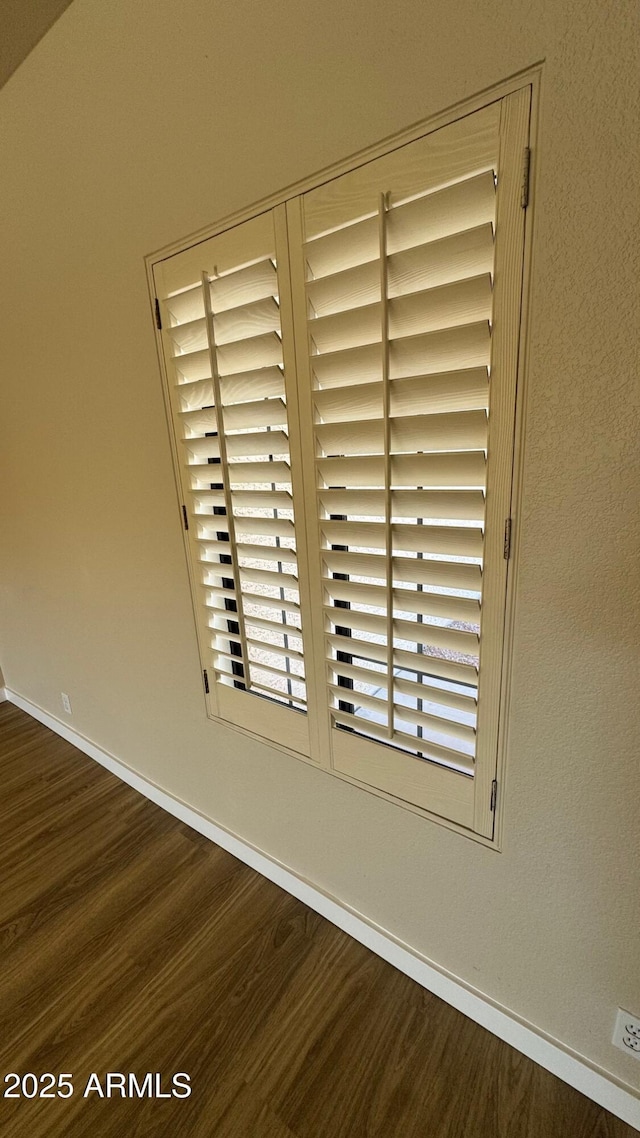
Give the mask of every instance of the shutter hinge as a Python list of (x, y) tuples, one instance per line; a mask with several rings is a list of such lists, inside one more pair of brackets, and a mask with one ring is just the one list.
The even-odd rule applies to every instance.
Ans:
[(529, 147), (525, 147), (523, 154), (522, 186), (521, 195), (521, 205), (523, 209), (526, 209), (529, 203), (530, 181), (530, 173), (531, 151)]
[(182, 509), (183, 523), (185, 531), (189, 529), (188, 516), (186, 506), (182, 503)]
[(159, 299), (156, 296), (155, 301), (155, 314), (156, 326), (158, 330), (162, 330), (162, 323), (160, 307)]
[(511, 545), (512, 521), (510, 517), (505, 520), (504, 539), (504, 546), (503, 551), (504, 559), (510, 559)]
[(491, 785), (490, 812), (495, 812), (497, 801), (498, 782), (494, 779)]
[(205, 693), (209, 694), (210, 689), (209, 688), (209, 683), (207, 669), (203, 669), (203, 677)]

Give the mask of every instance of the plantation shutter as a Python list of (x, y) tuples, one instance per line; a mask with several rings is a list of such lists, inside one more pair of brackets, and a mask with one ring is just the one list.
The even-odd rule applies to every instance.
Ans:
[(486, 837), (493, 836), (503, 665), (524, 237), (523, 163), (527, 149), (531, 88), (525, 87), (343, 174), (153, 264), (175, 462), (183, 507), (196, 619), (210, 715), (310, 759), (342, 777)]
[(519, 197), (522, 155), (528, 120), (528, 91), (516, 94), (318, 188), (289, 206), (296, 299), (298, 363), (306, 393), (306, 478), (317, 524), (312, 528), (316, 640), (324, 643), (318, 688), (329, 714), (331, 763), (336, 771), (487, 834), (493, 829), (491, 784), (495, 774), (506, 573), (503, 548), (510, 489), (523, 226)]
[(163, 325), (163, 343), (182, 492), (188, 526), (191, 571), (200, 644), (213, 714), (307, 755), (309, 751), (302, 603), (300, 593), (285, 354), (280, 296), (282, 272), (276, 248), (275, 214), (267, 213), (163, 261), (154, 272)]

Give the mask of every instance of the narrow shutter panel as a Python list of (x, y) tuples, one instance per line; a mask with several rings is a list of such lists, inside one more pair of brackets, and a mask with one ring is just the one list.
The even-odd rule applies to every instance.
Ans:
[(181, 478), (189, 523), (190, 550), (203, 662), (216, 681), (211, 687), (213, 713), (306, 754), (309, 750), (306, 716), (307, 697), (287, 405), (274, 226), (269, 213), (163, 262), (156, 273), (163, 320), (163, 338)]
[[(523, 99), (515, 119), (499, 103), (307, 194), (299, 211), (290, 206), (290, 221), (299, 238), (298, 288), (306, 291), (296, 313), (306, 324), (306, 337), (298, 336), (298, 352), (308, 360), (311, 469), (308, 476), (317, 489), (319, 589), (325, 649), (322, 663), (334, 769), (471, 827), (490, 832), (489, 803), (477, 806), (479, 701), (494, 702), (482, 784), (495, 774), (498, 675), (483, 685), (480, 661), (484, 638), (501, 641), (506, 573), (494, 554), (501, 537), (487, 503), (491, 494), (508, 502), (507, 470), (511, 468), (515, 360), (503, 395), (505, 343), (513, 341), (519, 307), (519, 278), (503, 280), (496, 302), (496, 244), (523, 232), (514, 208), (516, 185), (511, 172), (500, 186), (505, 164), (513, 163), (527, 123)], [(500, 452), (493, 487), (491, 442)], [(492, 611), (485, 620), (486, 591)], [(510, 263), (505, 252), (500, 272)]]

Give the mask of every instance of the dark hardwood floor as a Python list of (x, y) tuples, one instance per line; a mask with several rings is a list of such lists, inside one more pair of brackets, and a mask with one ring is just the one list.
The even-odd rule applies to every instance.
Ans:
[[(0, 1134), (33, 1138), (125, 1138), (155, 1136), (235, 1138), (637, 1138), (636, 1132), (437, 999), (287, 894), (161, 810), (11, 704), (0, 704), (0, 1094), (6, 1073), (72, 1073), (75, 1094), (67, 1099), (0, 1099)], [(192, 1092), (189, 1098), (100, 1098), (97, 1092), (82, 1096), (93, 1071), (104, 1091), (106, 1072), (161, 1075), (165, 1095), (176, 1071), (190, 1075)]]

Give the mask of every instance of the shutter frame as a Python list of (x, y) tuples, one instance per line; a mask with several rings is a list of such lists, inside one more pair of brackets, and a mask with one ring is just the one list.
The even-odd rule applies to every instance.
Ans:
[[(279, 475), (275, 483), (278, 487), (273, 493), (278, 495), (278, 510), (286, 510), (284, 503), (288, 492), (296, 500), (296, 513), (298, 571), (296, 576), (296, 564), (282, 563), (288, 586), (296, 580), (300, 591), (300, 606), (296, 607), (293, 601), (286, 602), (292, 615), (299, 611), (307, 613), (303, 621), (305, 644), (304, 657), (309, 667), (305, 670), (308, 702), (307, 716), (294, 711), (296, 719), (307, 719), (309, 742), (301, 743), (294, 729), (292, 748), (282, 744), (282, 732), (275, 733), (271, 736), (283, 748), (332, 768), (336, 774), (376, 790), (384, 796), (396, 797), (411, 808), (452, 822), (455, 827), (492, 839), (494, 825), (491, 786), (495, 779), (495, 747), (492, 770), (485, 761), (482, 780), (479, 763), (471, 780), (468, 775), (455, 775), (454, 783), (465, 788), (457, 798), (442, 789), (451, 771), (439, 767), (437, 757), (431, 762), (416, 761), (429, 768), (432, 793), (424, 797), (420, 791), (410, 799), (399, 784), (404, 779), (405, 792), (407, 781), (403, 774), (395, 790), (386, 775), (377, 782), (365, 774), (379, 766), (379, 751), (387, 749), (390, 753), (394, 747), (381, 747), (363, 736), (359, 741), (366, 745), (356, 747), (359, 754), (376, 755), (375, 761), (368, 757), (363, 767), (358, 757), (357, 770), (342, 762), (349, 749), (345, 739), (353, 748), (355, 738), (348, 731), (340, 731), (340, 743), (334, 742), (335, 728), (331, 728), (330, 704), (326, 693), (331, 686), (331, 676), (325, 676), (325, 609), (328, 596), (330, 606), (335, 609), (334, 602), (367, 604), (364, 589), (378, 588), (379, 585), (361, 585), (362, 602), (355, 601), (356, 589), (344, 588), (340, 597), (340, 577), (322, 577), (321, 565), (325, 565), (325, 572), (338, 573), (343, 565), (355, 565), (359, 557), (364, 567), (372, 568), (370, 554), (326, 550), (326, 555), (322, 550), (322, 521), (317, 517), (315, 470), (311, 477), (307, 458), (315, 453), (314, 432), (308, 429), (314, 415), (313, 401), (309, 399), (309, 374), (306, 370), (306, 295), (313, 296), (313, 286), (308, 286), (301, 271), (300, 252), (309, 240), (314, 241), (318, 232), (319, 219), (323, 218), (326, 232), (329, 217), (334, 219), (336, 208), (343, 208), (346, 179), (361, 180), (366, 162), (354, 171), (348, 170), (297, 198), (291, 198), (284, 204), (274, 206), (270, 213), (250, 218), (246, 223), (253, 231), (264, 227), (265, 218), (269, 218), (269, 225), (278, 232), (279, 251), (276, 259), (278, 264), (278, 276), (289, 278), (285, 286), (281, 279), (279, 293), (282, 307), (289, 307), (287, 341), (285, 350), (285, 336), (276, 344), (272, 333), (258, 330), (256, 335), (244, 335), (250, 351), (236, 349), (234, 340), (230, 340), (232, 350), (221, 356), (220, 390), (225, 392), (229, 408), (236, 404), (235, 425), (229, 428), (233, 439), (232, 450), (242, 445), (237, 431), (247, 431), (247, 448), (257, 447), (259, 440), (250, 441), (251, 427), (260, 428), (258, 411), (254, 409), (255, 400), (246, 397), (255, 391), (258, 383), (265, 399), (265, 418), (268, 416), (275, 431), (279, 429), (277, 422), (278, 402), (281, 398), (278, 390), (277, 373), (280, 370), (271, 360), (277, 358), (274, 351), (285, 351), (285, 381), (289, 384), (286, 401), (289, 425), (289, 464), (291, 472), (290, 492), (282, 463), (275, 469), (272, 463), (269, 469)], [(445, 500), (456, 517), (462, 516), (462, 502), (478, 522), (479, 500), (485, 480), (485, 464), (482, 450), (477, 445), (483, 444), (479, 434), (465, 440), (466, 450), (450, 449), (452, 436), (444, 437), (441, 452), (413, 454), (407, 449), (396, 453), (396, 439), (405, 440), (408, 447), (412, 437), (423, 438), (427, 420), (420, 421), (420, 416), (411, 425), (413, 402), (419, 394), (421, 381), (432, 385), (431, 402), (426, 410), (430, 420), (439, 416), (455, 416), (449, 420), (453, 426), (458, 416), (482, 410), (483, 389), (486, 386), (486, 357), (480, 339), (471, 342), (476, 333), (470, 333), (469, 354), (461, 361), (457, 379), (452, 383), (449, 350), (444, 341), (452, 339), (453, 327), (438, 344), (422, 376), (416, 375), (414, 365), (415, 352), (422, 352), (422, 343), (410, 343), (411, 336), (421, 334), (401, 322), (396, 328), (394, 321), (400, 319), (400, 313), (420, 313), (420, 304), (397, 307), (397, 317), (394, 296), (411, 298), (412, 291), (403, 283), (410, 268), (411, 258), (404, 255), (411, 251), (410, 245), (390, 243), (390, 285), (386, 307), (392, 333), (389, 340), (388, 409), (392, 420), (385, 429), (388, 431), (388, 457), (378, 455), (387, 466), (386, 516), (390, 526), (391, 519), (400, 534), (407, 518), (411, 522), (412, 495), (417, 503), (419, 493), (421, 510), (430, 502), (436, 518), (430, 521), (433, 534), (446, 528), (437, 524), (442, 517)], [(437, 181), (446, 167), (445, 152), (460, 151), (459, 141), (476, 133), (478, 139), (474, 143), (478, 166), (486, 163), (487, 148), (492, 144), (487, 140), (498, 123), (502, 150), (499, 160), (503, 172), (505, 148), (510, 150), (508, 161), (511, 163), (510, 177), (519, 179), (521, 144), (527, 143), (531, 87), (523, 87), (507, 93), (489, 106), (457, 119), (417, 139), (422, 149), (428, 149), (433, 136), (449, 134), (449, 140), (443, 142), (435, 164), (440, 172), (428, 176)], [(218, 500), (221, 493), (206, 480), (210, 472), (207, 468), (223, 465), (208, 461), (192, 461), (194, 483), (186, 493), (183, 482), (179, 497), (187, 503), (187, 509), (198, 523), (198, 515), (206, 509), (208, 519), (206, 525), (192, 525), (184, 537), (190, 549), (190, 572), (194, 594), (201, 590), (215, 595), (222, 606), (240, 591), (248, 596), (260, 596), (250, 592), (259, 582), (250, 580), (250, 563), (246, 573), (240, 573), (233, 591), (225, 586), (224, 564), (220, 572), (211, 573), (208, 567), (224, 555), (225, 542), (219, 539), (225, 530), (210, 522), (212, 508), (222, 520)], [(207, 378), (202, 353), (197, 347), (201, 335), (200, 318), (194, 308), (194, 297), (186, 297), (188, 289), (184, 282), (180, 287), (185, 293), (180, 302), (184, 312), (190, 312), (193, 328), (185, 331), (186, 340), (196, 346), (191, 360), (172, 358), (181, 378), (177, 394), (185, 430), (193, 431), (191, 451), (188, 438), (174, 449), (174, 461), (180, 466), (179, 452), (186, 448), (196, 459), (205, 455), (216, 458), (216, 447), (201, 440), (216, 429), (216, 414), (207, 401)], [(426, 286), (427, 292), (439, 291), (442, 296), (461, 279), (469, 279), (469, 274), (448, 279), (445, 254), (449, 253), (453, 258), (450, 272), (460, 273), (463, 263), (485, 270), (487, 253), (487, 220), (473, 216), (475, 224), (473, 261), (470, 261), (461, 246), (458, 253), (454, 250), (456, 234), (435, 231), (430, 240), (434, 261)], [(336, 455), (336, 432), (325, 432), (330, 445), (318, 462), (318, 471), (327, 473), (329, 488), (349, 484), (342, 476), (356, 472), (365, 479), (369, 516), (377, 516), (372, 513), (380, 498), (378, 464), (366, 450), (359, 456), (350, 450), (341, 458)], [(512, 306), (510, 345), (503, 350), (504, 361), (499, 366), (510, 371), (514, 384), (518, 357), (518, 332), (520, 324), (520, 291), (522, 277), (523, 214), (509, 218), (514, 233), (519, 230), (519, 248), (502, 262), (507, 266), (510, 289), (517, 298)], [(378, 378), (373, 384), (371, 374), (375, 344), (354, 344), (348, 359), (349, 382), (353, 384), (353, 418), (350, 420), (355, 426), (354, 434), (362, 433), (363, 415), (357, 415), (358, 399), (369, 384), (370, 397), (375, 400)], [(478, 707), (478, 724), (490, 700), (486, 697), (478, 703), (454, 689), (463, 673), (463, 666), (451, 662), (444, 668), (450, 675), (444, 679), (450, 686), (429, 689), (441, 693), (442, 703), (452, 708), (458, 715), (469, 712), (469, 706)], [(235, 688), (226, 688), (223, 708), (217, 705), (214, 697), (207, 697), (210, 714), (257, 737), (269, 737), (267, 732), (256, 732), (249, 724), (244, 710), (241, 714)], [(262, 501), (255, 496), (261, 492), (250, 488), (252, 476), (250, 456), (237, 451), (237, 458), (247, 460), (232, 463), (236, 476), (232, 483), (234, 493), (240, 502), (240, 494), (245, 511), (260, 510)], [(403, 605), (411, 600), (404, 583), (405, 578), (416, 583), (413, 565), (409, 565), (405, 552), (387, 548), (387, 569), (402, 583), (394, 586)], [(424, 562), (426, 580), (432, 582), (427, 588), (437, 590), (428, 594), (434, 598), (433, 609), (446, 615), (446, 593), (439, 592), (436, 582), (448, 569), (444, 550), (436, 555), (436, 561)], [(500, 494), (489, 494), (487, 508), (492, 507), (494, 514), (505, 512), (496, 504), (510, 492), (513, 450), (513, 406), (511, 406), (510, 441), (503, 448), (508, 453), (508, 479), (500, 475)], [(247, 300), (245, 330), (249, 327), (247, 321), (273, 319), (273, 306), (261, 301), (267, 300), (269, 293)], [(410, 199), (405, 189), (393, 191), (385, 198), (385, 209), (404, 210), (407, 217), (419, 210)], [(338, 373), (326, 368), (335, 364), (329, 359), (317, 365), (322, 374), (322, 401), (329, 408)], [(222, 242), (223, 254), (220, 256), (224, 272), (228, 272), (237, 254), (234, 251), (234, 226), (215, 235)], [(344, 499), (351, 491), (327, 490), (325, 510), (339, 516), (354, 506)], [(476, 564), (459, 562), (453, 573), (462, 594), (473, 583)], [(496, 709), (496, 721), (503, 687), (500, 675), (505, 638), (500, 637), (500, 667), (495, 669), (494, 690), (497, 685), (497, 698), (491, 697)], [(305, 199), (312, 200), (315, 230), (305, 232), (304, 207)], [(412, 700), (415, 683), (408, 679), (398, 679), (398, 695)], [(475, 602), (461, 595), (457, 620), (471, 616)], [(388, 621), (388, 628), (412, 633), (402, 612)], [(154, 294), (164, 297), (158, 283), (162, 281), (163, 263), (157, 260), (153, 266)], [(252, 544), (252, 533), (242, 521), (238, 527), (246, 533), (246, 542), (241, 537), (238, 544), (255, 553), (260, 547)], [(195, 245), (185, 251), (191, 264), (201, 265), (201, 250)], [(439, 717), (430, 711), (421, 712), (419, 707), (415, 709), (414, 717), (425, 724)], [(398, 649), (404, 665), (416, 657), (409, 643)], [(390, 169), (396, 157), (395, 150), (372, 160), (385, 164)], [(337, 627), (349, 627), (348, 607), (337, 613)], [(458, 163), (449, 184), (454, 186), (461, 180), (460, 158), (456, 154), (455, 163)], [(486, 808), (480, 801), (477, 791), (489, 778)], [(211, 657), (206, 655), (209, 648), (200, 637), (204, 665), (211, 671)], [(254, 256), (249, 233), (242, 233), (243, 248), (247, 255), (251, 246), (251, 258)], [(477, 175), (478, 185), (483, 181), (483, 194), (489, 185), (486, 167)], [(264, 349), (266, 361), (259, 374), (252, 366)], [(503, 564), (501, 620), (504, 617), (504, 590), (508, 565)], [(420, 594), (420, 610), (427, 620), (438, 615), (424, 611), (426, 593)], [(164, 327), (158, 338), (163, 339), (171, 323), (168, 312), (163, 312)], [(489, 451), (495, 450), (495, 429), (492, 438), (491, 416), (489, 424)], [(437, 338), (440, 330), (430, 326), (421, 336)], [(194, 543), (199, 532), (202, 538), (197, 549), (203, 556), (194, 559)], [(487, 473), (490, 490), (496, 482), (490, 462)], [(416, 182), (417, 161), (411, 175), (418, 198), (421, 196)], [(194, 563), (201, 563), (204, 575), (194, 577)], [(469, 812), (469, 781), (473, 787), (471, 821)], [(227, 639), (231, 647), (240, 637), (234, 631)], [(475, 285), (464, 295), (479, 298)], [(254, 569), (254, 575), (273, 572), (271, 569)], [(419, 688), (426, 691), (432, 681), (425, 679)], [(296, 466), (297, 491), (293, 487), (293, 468)], [(476, 116), (479, 126), (476, 132), (470, 120)], [(268, 472), (265, 463), (259, 473), (263, 478)], [(468, 396), (477, 401), (470, 406), (464, 399)], [(235, 652), (231, 652), (226, 659), (232, 665)], [(224, 326), (231, 327), (235, 317), (232, 315)], [(511, 516), (513, 511), (508, 504), (505, 516)], [(481, 654), (480, 672), (487, 657)], [(327, 590), (326, 585), (331, 582), (338, 587)], [(184, 270), (185, 282), (192, 269)], [(370, 264), (362, 279), (370, 276)], [(444, 535), (454, 541), (454, 526), (450, 535)], [(460, 729), (461, 737), (468, 737), (468, 732)], [(204, 638), (214, 631), (208, 626)], [(413, 485), (424, 487), (422, 490), (412, 490)], [(226, 607), (214, 610), (227, 614)], [(498, 243), (496, 258), (502, 255)], [(504, 519), (499, 523), (502, 537)], [(433, 190), (434, 199), (442, 190)], [(482, 323), (476, 324), (479, 337)], [(453, 800), (465, 803), (458, 808)], [(496, 260), (496, 275), (502, 274), (505, 267), (498, 272)], [(505, 430), (502, 427), (502, 444), (504, 444)], [(502, 240), (505, 242), (505, 229), (502, 227)], [(344, 439), (348, 439), (348, 429), (343, 432)], [(401, 766), (406, 767), (404, 751)], [(492, 382), (496, 367), (492, 364)], [(348, 706), (349, 700), (338, 701)], [(358, 386), (363, 386), (363, 392), (357, 391)], [(268, 269), (264, 270), (264, 278), (268, 276)], [(277, 708), (277, 710), (292, 711), (292, 709)], [(215, 332), (216, 320), (211, 321)], [(266, 561), (273, 560), (271, 552)], [(227, 691), (234, 693), (227, 699)], [(304, 335), (301, 337), (301, 328), (305, 328)], [(340, 423), (339, 415), (333, 422)], [(394, 504), (399, 513), (393, 513)], [(496, 524), (492, 521), (492, 528), (496, 530)], [(298, 449), (294, 460), (293, 450)], [(411, 775), (410, 784), (416, 781)], [(333, 504), (328, 497), (333, 494)], [(209, 683), (214, 690), (216, 683)], [(380, 577), (368, 579), (380, 581)]]

